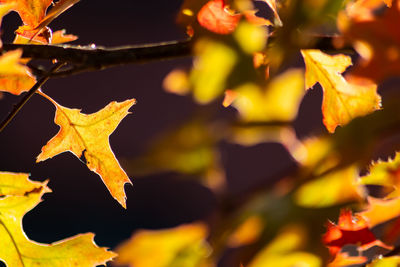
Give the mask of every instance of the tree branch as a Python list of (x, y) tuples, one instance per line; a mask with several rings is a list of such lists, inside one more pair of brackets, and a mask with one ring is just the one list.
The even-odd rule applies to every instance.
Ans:
[(3, 44), (2, 51), (8, 51), (18, 49), (23, 51), (22, 57), (27, 58), (50, 60), (55, 60), (65, 62), (75, 66), (60, 72), (55, 72), (50, 76), (65, 76), (84, 71), (95, 70), (101, 70), (113, 66), (162, 60), (185, 56), (189, 56), (191, 53), (192, 39), (186, 39), (188, 40), (167, 42), (135, 46), (128, 46), (112, 48), (108, 48), (91, 46), (52, 45), (13, 44)]
[(7, 126), (21, 109), (28, 101), (39, 88), (50, 78), (51, 74), (61, 68), (66, 63), (60, 62), (56, 64), (55, 64), (50, 71), (39, 80), (38, 80), (32, 88), (28, 91), (20, 101), (18, 104), (16, 104), (8, 115), (0, 124), (0, 132)]

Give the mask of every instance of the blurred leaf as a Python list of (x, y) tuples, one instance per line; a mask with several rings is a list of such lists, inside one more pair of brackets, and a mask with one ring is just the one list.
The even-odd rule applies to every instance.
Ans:
[(365, 263), (367, 261), (367, 257), (361, 256), (351, 256), (344, 252), (342, 253), (338, 253), (335, 257), (333, 261), (329, 262), (328, 267), (334, 267), (347, 266), (352, 265)]
[(183, 225), (173, 228), (161, 230), (141, 230), (134, 233), (130, 240), (126, 241), (117, 247), (116, 251), (118, 251), (119, 256), (116, 260), (116, 264), (125, 264), (134, 267), (208, 267), (215, 266), (206, 259), (210, 253), (210, 248), (205, 240), (208, 234), (207, 228), (204, 224), (198, 223)]
[(199, 40), (195, 46), (195, 51), (196, 57), (193, 68), (190, 74), (190, 80), (193, 86), (193, 93), (196, 100), (200, 103), (205, 104), (210, 102), (221, 95), (225, 91), (226, 80), (233, 68), (237, 60), (237, 55), (235, 51), (223, 44), (218, 42), (207, 40)]
[(306, 207), (318, 208), (330, 206), (353, 201), (358, 201), (363, 199), (365, 194), (362, 187), (357, 182), (359, 177), (357, 168), (353, 166), (351, 167), (332, 172), (322, 176), (301, 186), (295, 193), (295, 200), (298, 205)]
[(371, 228), (379, 224), (400, 216), (400, 197), (389, 199), (377, 199), (379, 198), (368, 197), (368, 204), (367, 209), (363, 211), (358, 213), (358, 215), (362, 216), (368, 223)]
[(302, 266), (316, 267), (321, 266), (321, 260), (316, 256), (310, 253), (300, 251), (305, 244), (306, 234), (302, 228), (298, 226), (289, 226), (282, 230), (275, 239), (270, 242), (266, 247), (262, 249), (248, 265), (248, 267), (281, 266), (279, 267)]
[(268, 32), (266, 28), (255, 25), (248, 22), (242, 21), (238, 26), (236, 30), (233, 35), (236, 40), (245, 53), (252, 54), (261, 51), (265, 48), (267, 42), (268, 36)]
[(264, 227), (264, 223), (260, 216), (254, 215), (249, 217), (240, 225), (236, 229), (229, 237), (227, 243), (228, 247), (238, 247), (254, 243), (260, 236)]
[(400, 256), (392, 256), (390, 257), (381, 257), (374, 260), (369, 264), (368, 263), (367, 267), (398, 267), (400, 264)]
[(291, 69), (278, 76), (272, 80), (265, 89), (253, 84), (245, 84), (235, 89), (236, 97), (233, 103), (233, 106), (238, 109), (242, 119), (245, 121), (291, 121), (296, 117), (299, 105), (304, 95), (304, 87), (303, 72), (298, 69)]

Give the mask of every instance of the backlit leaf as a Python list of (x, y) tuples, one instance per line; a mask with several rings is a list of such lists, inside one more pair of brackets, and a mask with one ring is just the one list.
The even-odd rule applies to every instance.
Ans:
[(359, 246), (358, 250), (364, 251), (374, 246), (379, 246), (391, 250), (393, 247), (388, 246), (376, 238), (374, 234), (371, 231), (368, 222), (361, 216), (357, 215), (353, 216), (351, 210), (342, 210), (340, 214), (338, 223), (337, 225), (329, 221), (328, 220), (327, 227), (327, 231), (324, 235), (322, 239), (323, 243), (328, 247), (332, 256), (336, 256), (345, 245), (352, 244)]
[(42, 152), (37, 158), (37, 162), (43, 161), (56, 155), (63, 152), (69, 151), (79, 158), (83, 155), (89, 169), (97, 173), (101, 178), (113, 197), (126, 209), (124, 186), (125, 183), (131, 183), (126, 173), (122, 170), (111, 149), (109, 143), (109, 137), (121, 121), (128, 113), (129, 108), (136, 103), (134, 99), (119, 102), (112, 102), (100, 111), (88, 115), (82, 113), (77, 109), (70, 109), (62, 106), (46, 95), (41, 94), (51, 101), (56, 107), (55, 123), (60, 126), (60, 131), (42, 148)]
[(350, 57), (341, 54), (333, 56), (325, 54), (318, 50), (301, 50), (303, 55), (306, 67), (306, 88), (311, 88), (318, 82), (322, 87), (324, 92), (322, 105), (323, 121), (328, 131), (332, 133), (338, 125), (344, 125), (351, 121), (354, 117), (362, 116), (372, 112), (380, 108), (380, 96), (376, 93), (377, 88), (375, 84), (370, 83), (360, 84), (352, 84), (345, 80), (341, 73), (345, 71), (347, 67), (351, 65), (351, 61)]
[(0, 56), (0, 91), (8, 92), (17, 95), (29, 90), (35, 83), (35, 79), (30, 73), (28, 68), (24, 66), (19, 63), (22, 53), (22, 51), (18, 50), (13, 50), (15, 51), (10, 51)]
[(400, 216), (400, 196), (392, 199), (381, 199), (370, 197), (368, 199), (368, 206), (365, 211), (359, 212), (358, 215), (362, 216), (366, 220), (367, 220), (370, 227), (373, 227), (379, 224)]
[(182, 225), (174, 228), (159, 230), (141, 230), (133, 234), (131, 239), (120, 245), (117, 249), (119, 256), (116, 260), (118, 264), (123, 264), (135, 267), (168, 267), (172, 266), (181, 267), (191, 267), (214, 266), (207, 263), (207, 257), (211, 251), (205, 240), (208, 234), (207, 227), (200, 223), (194, 223), (192, 224)]
[(42, 195), (51, 191), (47, 186), (47, 182), (34, 182), (28, 179), (29, 174), (0, 172), (0, 190), (2, 197), (0, 201), (0, 260), (5, 262), (7, 266), (18, 267), (43, 266), (45, 267), (82, 266), (95, 266), (105, 264), (117, 255), (105, 248), (98, 247), (94, 242), (94, 234), (90, 233), (82, 234), (56, 242), (52, 244), (41, 244), (28, 239), (23, 231), (22, 224), (22, 219), (25, 214), (41, 202)]
[(313, 254), (301, 251), (301, 249), (304, 245), (306, 238), (304, 231), (301, 227), (295, 226), (290, 226), (285, 229), (273, 240), (255, 256), (255, 258), (246, 266), (251, 267), (278, 266), (283, 267), (298, 266), (321, 267), (321, 260)]

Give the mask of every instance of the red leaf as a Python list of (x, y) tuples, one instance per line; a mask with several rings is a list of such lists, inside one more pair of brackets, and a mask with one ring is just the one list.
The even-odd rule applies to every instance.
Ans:
[(205, 28), (215, 33), (220, 34), (229, 34), (233, 32), (238, 24), (242, 14), (233, 14), (228, 11), (225, 4), (223, 0), (211, 0), (203, 6), (200, 10), (197, 15), (197, 19), (200, 25)]
[(354, 244), (359, 246), (359, 250), (363, 251), (368, 249), (374, 246), (379, 246), (391, 250), (393, 247), (388, 246), (379, 240), (377, 240), (375, 236), (371, 231), (368, 225), (367, 221), (360, 216), (353, 216), (351, 210), (341, 210), (338, 223), (337, 225), (331, 222), (328, 222), (327, 227), (327, 231), (324, 235), (322, 239), (323, 243), (328, 247), (332, 256), (335, 256), (339, 253), (343, 246), (350, 244)]

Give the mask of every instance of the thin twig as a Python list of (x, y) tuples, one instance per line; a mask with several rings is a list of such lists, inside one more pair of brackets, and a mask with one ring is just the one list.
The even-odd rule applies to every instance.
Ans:
[(14, 107), (8, 115), (0, 124), (0, 132), (7, 126), (27, 102), (37, 91), (50, 77), (52, 73), (56, 71), (66, 64), (64, 62), (60, 62), (56, 64), (49, 70), (50, 71), (35, 83), (35, 84)]

